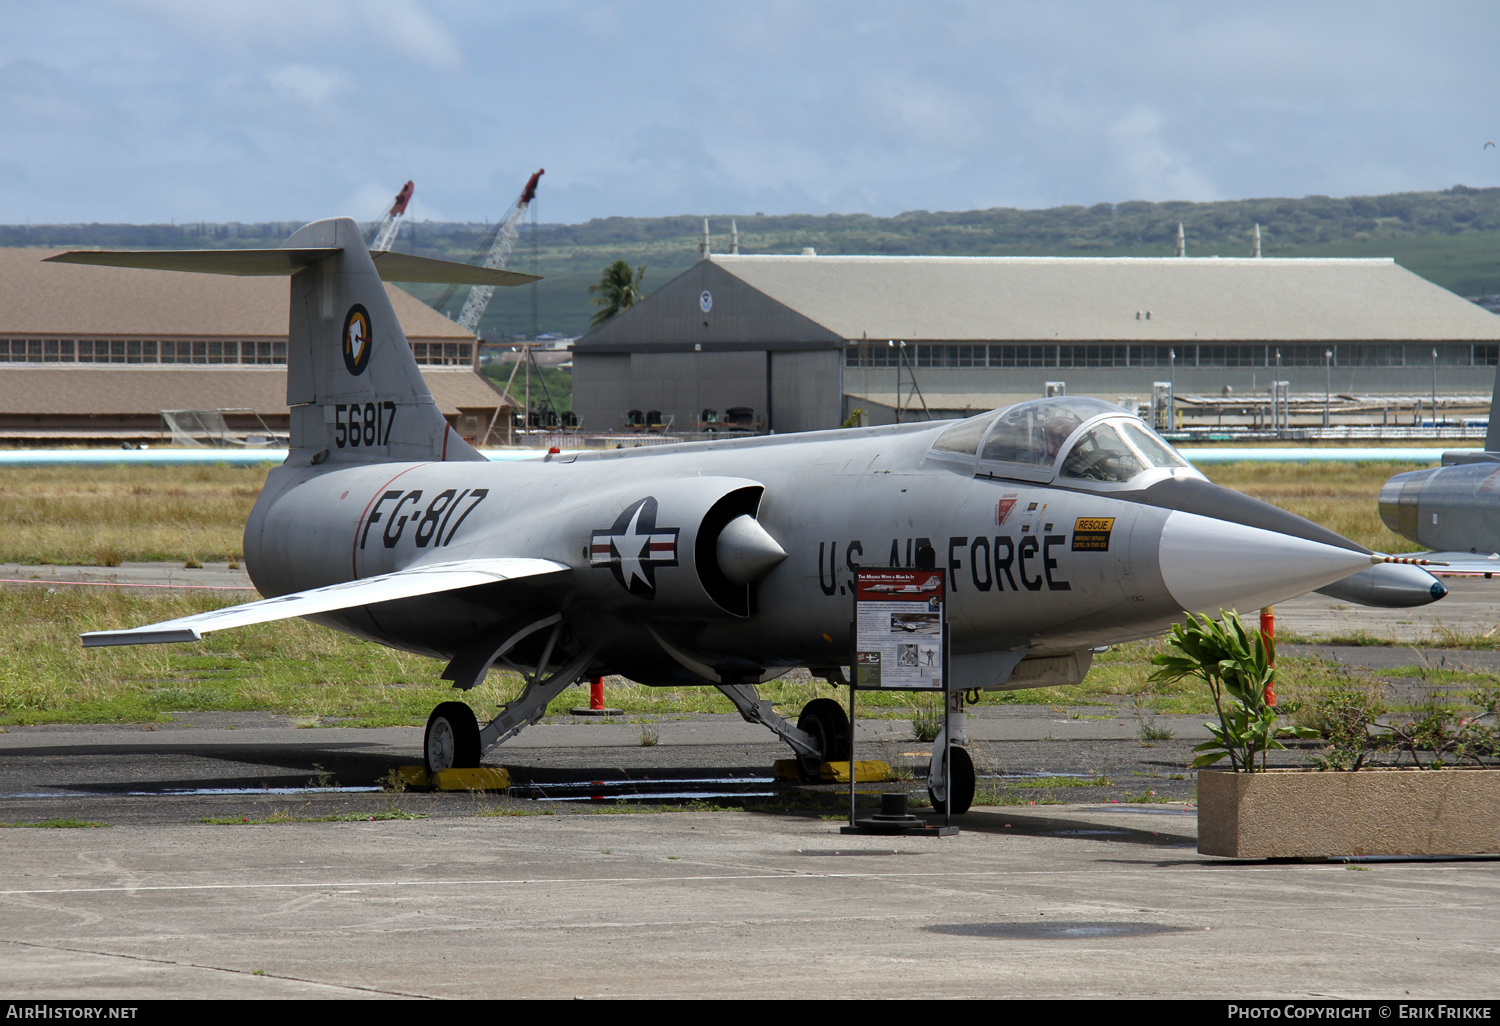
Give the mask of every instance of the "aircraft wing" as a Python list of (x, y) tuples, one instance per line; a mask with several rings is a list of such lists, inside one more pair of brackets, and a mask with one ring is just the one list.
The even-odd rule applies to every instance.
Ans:
[(1428, 565), (1424, 568), (1436, 576), (1471, 576), (1500, 574), (1500, 553), (1442, 552), (1412, 553), (1403, 555), (1430, 561), (1434, 563), (1446, 563), (1447, 565)]
[(556, 573), (569, 569), (563, 564), (548, 560), (529, 558), (479, 558), (425, 565), (378, 576), (303, 591), (126, 630), (89, 632), (81, 635), (84, 647), (95, 647), (196, 641), (211, 631), (462, 589), (511, 579)]

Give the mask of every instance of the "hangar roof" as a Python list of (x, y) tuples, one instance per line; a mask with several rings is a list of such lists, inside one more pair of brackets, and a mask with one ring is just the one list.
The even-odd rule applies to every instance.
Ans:
[[(714, 255), (579, 341), (578, 351), (629, 350), (656, 343), (670, 349), (696, 340), (714, 347), (744, 345), (764, 336), (764, 342), (877, 339), (936, 341), (1278, 342), (1285, 341), (1500, 341), (1500, 318), (1395, 264), (1392, 259), (987, 257)], [(735, 326), (714, 324), (722, 307)], [(713, 303), (703, 311), (698, 300), (711, 291)], [(769, 316), (782, 326), (760, 325)]]
[[(288, 333), (288, 286), (284, 278), (203, 274), (41, 262), (64, 250), (32, 248), (0, 248), (0, 334), (16, 336), (191, 338), (285, 338)], [(473, 335), (396, 286), (385, 285), (407, 338), (414, 341), (473, 341)]]

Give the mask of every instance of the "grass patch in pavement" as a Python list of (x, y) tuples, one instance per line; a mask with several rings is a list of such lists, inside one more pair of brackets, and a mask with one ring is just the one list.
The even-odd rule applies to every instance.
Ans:
[(251, 817), (247, 815), (224, 817), (204, 817), (199, 820), (203, 824), (236, 826), (243, 825), (261, 825), (291, 823), (357, 822), (423, 819), (426, 815), (396, 810), (389, 810), (372, 813), (337, 813), (318, 816), (299, 816), (283, 808), (263, 817)]
[(1292, 644), (1335, 646), (1435, 649), (1494, 650), (1500, 647), (1500, 630), (1481, 634), (1471, 634), (1454, 631), (1438, 625), (1427, 637), (1411, 640), (1395, 640), (1361, 631), (1327, 637), (1310, 637), (1292, 633), (1278, 634), (1277, 640), (1279, 645)]
[(1082, 778), (1051, 776), (1039, 777), (1007, 782), (1006, 787), (1018, 789), (1048, 789), (1055, 788), (1111, 786), (1112, 782), (1108, 777), (1101, 775), (1091, 778)]
[(0, 828), (73, 829), (107, 828), (112, 825), (110, 823), (69, 819), (52, 819), (38, 822), (0, 823)]

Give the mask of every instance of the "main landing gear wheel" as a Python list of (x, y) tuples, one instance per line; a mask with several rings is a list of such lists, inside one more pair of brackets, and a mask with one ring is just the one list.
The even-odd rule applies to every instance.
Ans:
[[(971, 808), (976, 786), (976, 772), (971, 758), (965, 747), (953, 746), (950, 751), (951, 772), (950, 776), (952, 807), (953, 814), (963, 814)], [(945, 796), (940, 793), (943, 788), (940, 768), (935, 761), (929, 764), (929, 781), (928, 794), (934, 810), (940, 813), (945, 811)]]
[(424, 748), (425, 764), (430, 775), (451, 768), (473, 768), (480, 764), (480, 732), (474, 712), (466, 704), (459, 702), (445, 702), (436, 707), (429, 718), (425, 735)]
[(822, 762), (849, 760), (851, 751), (849, 722), (846, 714), (838, 703), (830, 699), (820, 698), (809, 702), (802, 711), (797, 722), (798, 728), (818, 740), (821, 753), (821, 759), (805, 756), (799, 758), (799, 764), (807, 776), (816, 776)]

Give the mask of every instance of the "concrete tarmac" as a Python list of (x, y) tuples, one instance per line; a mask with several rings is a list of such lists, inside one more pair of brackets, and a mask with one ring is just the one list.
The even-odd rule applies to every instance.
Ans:
[(1185, 809), (1059, 806), (970, 812), (957, 838), (917, 839), (840, 836), (837, 822), (800, 815), (732, 812), (486, 817), (397, 822), (8, 831), (0, 881), (0, 984), (8, 998), (492, 998), (543, 997), (805, 998), (1070, 997), (1494, 998), (1500, 867), (1495, 861), (1256, 864), (1207, 859), (1194, 852), (1194, 814)]

